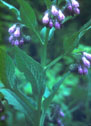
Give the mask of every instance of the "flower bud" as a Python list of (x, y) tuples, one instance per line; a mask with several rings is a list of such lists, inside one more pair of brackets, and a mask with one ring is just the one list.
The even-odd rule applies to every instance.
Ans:
[(64, 117), (64, 113), (60, 110), (59, 114), (60, 114), (61, 117)]
[(72, 11), (72, 7), (70, 3), (67, 7), (67, 8), (71, 13)]
[(61, 10), (57, 11), (59, 12), (58, 17), (59, 22), (60, 21), (64, 20), (65, 17)]
[(58, 126), (61, 126), (61, 120), (59, 118), (57, 121)]
[(20, 44), (23, 44), (24, 42), (23, 37), (20, 41)]
[(14, 45), (18, 46), (19, 44), (19, 40), (15, 40)]
[(51, 19), (49, 22), (49, 27), (52, 28), (53, 27), (53, 23)]
[(86, 74), (84, 75), (88, 74), (88, 69), (85, 67), (83, 67), (83, 74)]
[(78, 73), (82, 75), (83, 74), (83, 70), (81, 66), (78, 66)]
[(12, 25), (14, 26), (10, 27), (8, 31), (10, 34), (14, 32), (16, 27), (16, 25)]
[(1, 121), (4, 121), (6, 117), (4, 116), (6, 115), (2, 115), (1, 117)]
[(55, 23), (55, 27), (56, 29), (60, 29), (60, 24), (57, 20)]
[(46, 13), (42, 19), (43, 24), (48, 24), (49, 20), (48, 13)]
[(90, 62), (86, 59), (87, 58), (83, 56), (82, 59), (84, 66), (88, 67), (89, 69), (90, 65)]
[(15, 32), (14, 33), (14, 37), (20, 37), (20, 27), (17, 27)]
[(72, 7), (76, 8), (79, 7), (79, 3), (75, 0), (71, 0), (72, 4)]
[(84, 52), (83, 51), (83, 55), (89, 60), (91, 60), (91, 54)]
[(57, 16), (58, 15), (58, 11), (56, 7), (53, 5), (52, 4), (51, 12), (53, 16)]
[(11, 42), (13, 40), (13, 36), (12, 34), (9, 38), (9, 42)]
[(75, 14), (78, 14), (76, 15), (80, 14), (80, 9), (76, 8), (73, 9), (73, 10)]

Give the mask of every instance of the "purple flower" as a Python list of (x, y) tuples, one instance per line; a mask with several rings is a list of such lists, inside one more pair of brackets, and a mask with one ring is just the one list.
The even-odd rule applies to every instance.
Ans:
[(89, 69), (90, 67), (90, 62), (86, 59), (87, 58), (83, 56), (82, 59), (84, 66), (88, 67)]
[(78, 8), (74, 8), (73, 10), (75, 14), (80, 14), (80, 9)]
[(67, 8), (71, 13), (72, 11), (72, 7), (70, 3), (67, 7)]
[(53, 5), (52, 4), (51, 11), (51, 12), (53, 16), (57, 16), (58, 15), (58, 11), (57, 8)]
[(44, 17), (42, 19), (43, 24), (48, 24), (49, 20), (48, 13), (45, 13)]
[(58, 20), (60, 21), (64, 20), (65, 17), (61, 10), (57, 11), (59, 12), (58, 15)]
[(49, 22), (49, 27), (52, 28), (53, 27), (53, 23), (51, 19)]
[(61, 126), (61, 120), (59, 118), (57, 121), (58, 126)]
[(9, 42), (11, 42), (13, 39), (14, 38), (12, 34), (9, 38)]
[(24, 43), (24, 39), (23, 38), (20, 40), (20, 44), (23, 44)]
[(89, 60), (91, 60), (91, 54), (84, 52), (83, 51), (83, 55)]
[(88, 69), (85, 67), (83, 67), (83, 74), (86, 74), (84, 75), (88, 74)]
[(60, 29), (60, 24), (57, 20), (55, 23), (55, 27), (56, 29)]
[(16, 28), (16, 27), (15, 23), (12, 27), (10, 27), (8, 31), (10, 34), (14, 32)]
[(19, 44), (19, 40), (15, 40), (14, 45), (18, 46)]
[(17, 27), (15, 32), (14, 33), (14, 37), (20, 37), (20, 27)]
[(59, 115), (60, 113), (60, 116), (64, 117), (64, 113), (60, 110)]
[(82, 75), (83, 74), (83, 70), (81, 66), (78, 66), (78, 73)]
[(6, 115), (2, 115), (1, 117), (1, 121), (4, 121), (6, 117), (4, 116)]
[(79, 7), (79, 3), (75, 0), (71, 0), (72, 4), (72, 7), (76, 8)]

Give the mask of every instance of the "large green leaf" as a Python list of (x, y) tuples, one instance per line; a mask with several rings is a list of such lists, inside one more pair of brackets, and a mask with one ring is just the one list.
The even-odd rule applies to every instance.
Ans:
[(44, 0), (45, 3), (48, 9), (49, 9), (52, 4), (51, 0)]
[(34, 126), (34, 121), (33, 123), (34, 119), (34, 115), (33, 117), (34, 114), (32, 110), (25, 102), (26, 101), (24, 101), (19, 97), (18, 97), (17, 93), (13, 93), (15, 92), (8, 89), (0, 89), (0, 91), (4, 96), (6, 100), (7, 100), (9, 105), (11, 105), (17, 110), (25, 114), (25, 115), (29, 121), (30, 122), (31, 122), (33, 126)]
[(45, 88), (45, 83), (46, 79), (45, 77), (45, 73), (43, 69), (39, 63), (32, 59), (33, 58), (29, 56), (23, 51), (17, 47), (16, 47), (12, 50), (14, 50), (15, 58), (17, 67), (18, 67), (21, 72), (24, 72), (24, 74), (27, 80), (31, 82), (33, 93), (35, 97), (38, 97), (43, 95)]
[(8, 87), (14, 87), (15, 73), (15, 67), (13, 62), (10, 56), (2, 49), (0, 49), (0, 79), (5, 86)]

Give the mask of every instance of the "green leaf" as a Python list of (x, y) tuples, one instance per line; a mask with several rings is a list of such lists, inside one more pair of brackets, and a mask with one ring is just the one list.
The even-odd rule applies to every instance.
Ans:
[(51, 0), (44, 0), (45, 3), (47, 7), (48, 10), (52, 4)]
[(20, 15), (23, 23), (29, 28), (30, 32), (33, 31), (31, 32), (35, 33), (36, 36), (43, 45), (43, 42), (40, 36), (39, 31), (38, 32), (36, 25), (37, 27), (37, 22), (35, 13), (33, 9), (30, 4), (23, 0), (17, 0), (20, 5)]
[(64, 75), (61, 80), (56, 83), (53, 87), (53, 89), (51, 93), (48, 97), (47, 99), (46, 97), (43, 103), (44, 112), (47, 108), (48, 108), (53, 99), (57, 92), (60, 86), (63, 82), (65, 79), (65, 78), (69, 76), (70, 72), (69, 72), (65, 74)]
[(85, 33), (91, 29), (91, 20), (85, 24), (78, 32), (76, 32), (72, 35), (67, 38), (64, 42), (64, 48), (65, 54), (71, 53), (75, 47), (76, 48), (79, 44), (80, 40), (83, 36), (84, 34), (85, 36)]
[[(22, 101), (20, 97), (18, 97), (18, 95), (13, 92), (15, 91), (12, 92), (11, 90), (7, 89), (0, 89), (0, 91), (4, 96), (5, 98), (8, 102), (8, 104), (13, 106), (14, 108), (15, 109), (25, 114), (25, 115), (30, 122), (34, 123), (33, 120), (34, 120), (33, 115), (33, 111), (31, 109), (31, 107), (30, 109), (28, 105), (26, 105), (26, 104), (23, 100)], [(33, 126), (34, 126), (34, 125), (33, 124)]]
[(21, 72), (24, 72), (24, 74), (27, 80), (31, 83), (34, 96), (37, 97), (42, 96), (44, 92), (45, 88), (45, 83), (46, 79), (45, 77), (45, 73), (43, 69), (39, 63), (32, 59), (33, 58), (29, 56), (23, 51), (17, 47), (15, 47), (14, 50), (15, 58), (17, 67), (18, 67)]
[[(45, 41), (46, 34), (47, 28), (45, 27), (43, 27), (40, 33), (43, 41)], [(52, 40), (50, 39), (52, 38), (54, 34), (55, 28), (53, 27), (54, 28), (50, 29), (49, 33), (48, 40)]]
[(12, 87), (12, 89), (15, 85), (14, 86), (15, 82), (14, 84), (15, 78), (15, 67), (13, 62), (10, 56), (2, 49), (0, 49), (0, 79), (5, 86), (8, 87)]
[(9, 8), (9, 9), (14, 11), (16, 15), (18, 20), (22, 20), (20, 18), (20, 14), (19, 10), (12, 5), (11, 5), (6, 2), (2, 0), (0, 0), (0, 2)]

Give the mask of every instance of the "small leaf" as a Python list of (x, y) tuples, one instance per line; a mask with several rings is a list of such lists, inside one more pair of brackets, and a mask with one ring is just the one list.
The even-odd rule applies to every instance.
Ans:
[(15, 75), (15, 67), (13, 62), (10, 56), (2, 49), (0, 49), (0, 79), (5, 86), (8, 87), (12, 87), (13, 88), (14, 87)]
[(65, 78), (69, 76), (70, 72), (69, 72), (65, 74), (60, 81), (53, 86), (53, 89), (50, 95), (46, 98), (45, 99), (43, 103), (44, 112), (47, 108), (48, 108), (53, 99), (57, 92), (60, 86), (63, 82)]
[[(40, 33), (43, 41), (45, 41), (46, 34), (47, 28), (45, 27), (43, 27)], [(54, 34), (55, 28), (53, 27), (54, 28), (50, 29), (49, 33), (48, 40), (52, 40), (50, 39), (52, 38)]]
[(15, 47), (14, 50), (15, 58), (17, 67), (18, 67), (21, 72), (24, 72), (24, 74), (27, 80), (31, 83), (34, 96), (37, 97), (42, 96), (44, 92), (45, 88), (45, 83), (46, 79), (44, 70), (43, 69), (39, 63), (32, 59), (33, 58), (29, 56), (23, 51), (17, 47)]
[(20, 14), (19, 10), (12, 5), (11, 5), (6, 2), (2, 0), (0, 0), (0, 2), (6, 6), (11, 10), (15, 10), (14, 11), (16, 15), (18, 20), (22, 20), (20, 18)]

